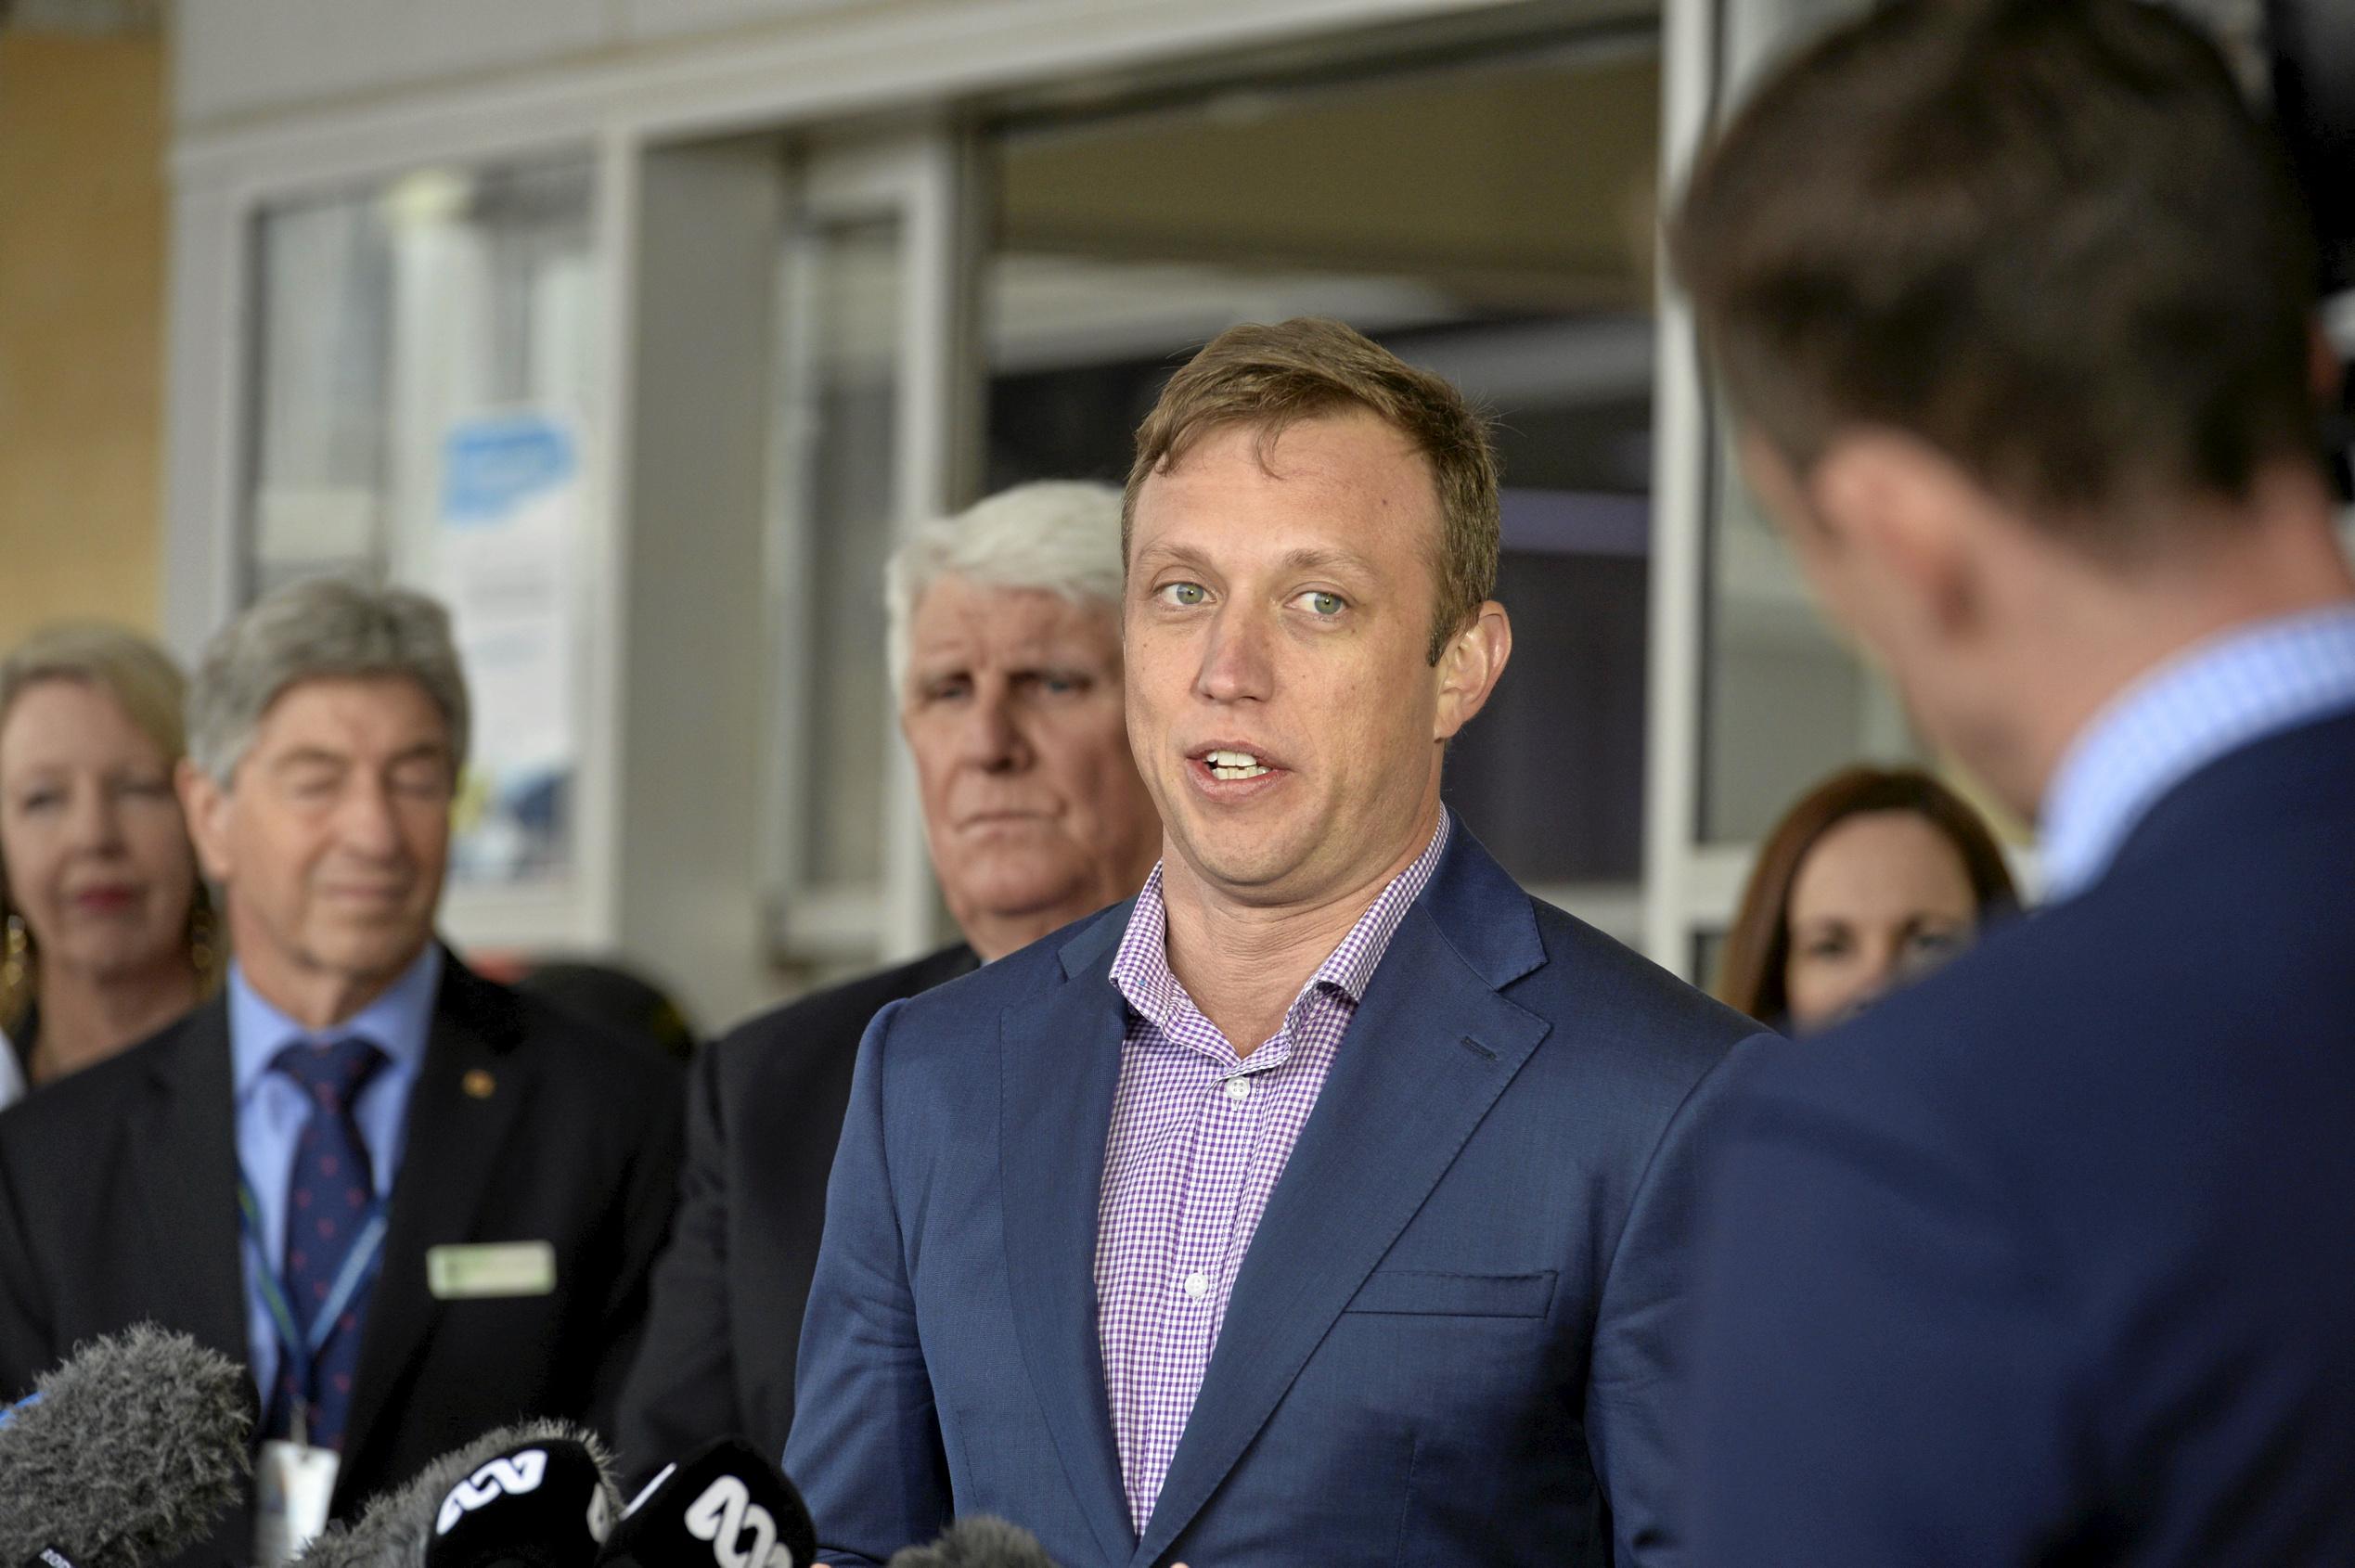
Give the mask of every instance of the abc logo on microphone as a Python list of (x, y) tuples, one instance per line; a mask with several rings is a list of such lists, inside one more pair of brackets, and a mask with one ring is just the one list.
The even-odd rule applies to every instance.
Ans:
[(739, 1437), (719, 1439), (656, 1476), (627, 1510), (599, 1558), (599, 1568), (808, 1568), (817, 1552), (816, 1531), (799, 1494), (769, 1460)]
[(735, 1475), (724, 1475), (714, 1481), (687, 1510), (686, 1525), (692, 1536), (710, 1543), (718, 1568), (804, 1568), (779, 1540), (779, 1525), (768, 1509), (753, 1500), (746, 1483)]
[[(547, 1448), (535, 1447), (496, 1456), (455, 1486), (444, 1500), (436, 1520), (436, 1536), (446, 1536), (470, 1514), (506, 1498), (521, 1498), (539, 1491), (547, 1474), (549, 1461)], [(584, 1524), (592, 1541), (601, 1544), (611, 1533), (614, 1520), (608, 1492), (600, 1485), (591, 1489)]]

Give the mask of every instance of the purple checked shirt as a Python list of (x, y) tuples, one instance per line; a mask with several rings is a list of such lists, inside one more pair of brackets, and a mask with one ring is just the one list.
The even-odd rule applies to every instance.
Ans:
[(1422, 855), (1391, 881), (1297, 994), (1278, 1033), (1244, 1060), (1197, 1008), (1169, 967), (1161, 868), (1156, 866), (1133, 908), (1109, 974), (1130, 1006), (1103, 1167), (1095, 1272), (1100, 1348), (1113, 1424), (1133, 1523), (1141, 1532), (1150, 1517), (1210, 1361), (1239, 1266), (1328, 1074), (1347, 1026), (1396, 929), (1435, 868), (1449, 831), (1446, 812)]

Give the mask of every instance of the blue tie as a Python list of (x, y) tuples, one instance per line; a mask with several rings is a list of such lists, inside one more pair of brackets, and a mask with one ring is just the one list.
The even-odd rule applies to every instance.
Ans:
[[(387, 1062), (382, 1051), (366, 1039), (349, 1038), (323, 1046), (297, 1043), (278, 1051), (271, 1065), (302, 1089), (312, 1111), (296, 1142), (289, 1180), (285, 1256), (281, 1282), (289, 1306), (302, 1330), (309, 1333), (372, 1213), (374, 1188), (370, 1158), (352, 1112), (361, 1087)], [(311, 1365), (300, 1366), (290, 1346), (280, 1356), (267, 1431), (273, 1437), (291, 1434), (296, 1410), (307, 1402), (306, 1439), (312, 1446), (340, 1450), (359, 1352), (362, 1322), (373, 1279), (372, 1268), (319, 1343), (313, 1343)]]

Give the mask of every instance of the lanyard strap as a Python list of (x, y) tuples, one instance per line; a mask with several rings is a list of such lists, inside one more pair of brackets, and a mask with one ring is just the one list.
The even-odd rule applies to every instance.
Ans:
[(258, 1202), (252, 1185), (240, 1174), (238, 1195), (241, 1227), (255, 1254), (257, 1285), (285, 1352), (299, 1370), (306, 1394), (315, 1394), (314, 1381), (315, 1351), (328, 1340), (336, 1323), (380, 1261), (388, 1226), (380, 1201), (372, 1202), (367, 1220), (354, 1241), (306, 1334), (294, 1315), (277, 1273), (268, 1260)]

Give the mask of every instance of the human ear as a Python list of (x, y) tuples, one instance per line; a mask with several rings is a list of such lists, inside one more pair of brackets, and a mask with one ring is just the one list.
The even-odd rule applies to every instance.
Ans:
[(1914, 438), (1891, 432), (1871, 431), (1838, 437), (1811, 469), (1804, 485), (1808, 507), (1851, 552), (1856, 578), (1853, 609), (1868, 641), (1927, 638), (1941, 645), (1970, 635), (1984, 617), (1985, 530), (2000, 523), (2000, 508), (1988, 494), (1942, 454)]
[(1448, 640), (1435, 669), (1439, 690), (1433, 739), (1443, 741), (1450, 739), (1482, 709), (1508, 662), (1512, 648), (1512, 631), (1508, 613), (1500, 603), (1491, 600), (1483, 602), (1470, 623)]
[(174, 781), (191, 842), (207, 878), (218, 883), (227, 879), (231, 862), (225, 819), (228, 807), (227, 792), (191, 759), (183, 757), (175, 767)]

